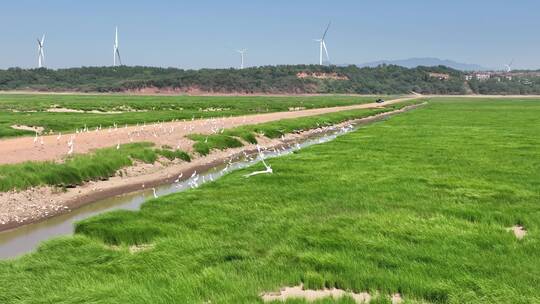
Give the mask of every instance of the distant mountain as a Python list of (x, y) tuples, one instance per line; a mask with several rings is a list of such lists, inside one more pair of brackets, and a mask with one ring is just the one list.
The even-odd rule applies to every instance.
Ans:
[(408, 68), (415, 68), (419, 66), (425, 66), (429, 67), (443, 65), (457, 70), (466, 71), (479, 71), (490, 70), (487, 68), (479, 65), (473, 64), (461, 63), (450, 60), (444, 60), (436, 58), (431, 58), (427, 57), (425, 58), (412, 58), (400, 60), (384, 60), (366, 63), (358, 65), (360, 67), (375, 67), (383, 64), (392, 65), (396, 65)]

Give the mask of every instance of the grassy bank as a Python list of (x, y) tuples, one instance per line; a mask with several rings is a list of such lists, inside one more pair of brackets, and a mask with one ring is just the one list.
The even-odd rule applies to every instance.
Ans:
[[(139, 212), (115, 211), (78, 223), (76, 235), (45, 242), (37, 252), (15, 260), (0, 262), (0, 303), (260, 303), (259, 293), (302, 283), (312, 288), (333, 287), (381, 294), (402, 293), (406, 303), (540, 303), (540, 292), (537, 287), (540, 274), (540, 182), (540, 126), (537, 122), (540, 102), (502, 100), (483, 102), (465, 101), (430, 102), (427, 106), (366, 127), (328, 143), (311, 147), (283, 158), (270, 160), (274, 174), (244, 178), (243, 174), (261, 169), (262, 165), (241, 170), (200, 188), (148, 201)], [(517, 240), (506, 228), (521, 223), (529, 232), (523, 240)], [(149, 250), (131, 254), (127, 247), (134, 244), (154, 244)], [(119, 245), (121, 250), (113, 249), (107, 245)], [(339, 303), (353, 303), (349, 298)]]
[[(336, 106), (342, 106), (372, 102), (377, 98), (373, 97), (329, 96), (297, 97), (270, 97), (260, 96), (238, 97), (213, 96), (209, 97), (187, 96), (140, 96), (118, 95), (55, 95), (37, 94), (33, 95), (5, 94), (0, 94), (0, 138), (24, 135), (32, 135), (32, 132), (13, 129), (12, 124), (43, 127), (46, 132), (74, 132), (77, 128), (82, 129), (85, 125), (91, 129), (99, 126), (108, 127), (115, 123), (121, 126), (145, 122), (168, 121), (175, 119), (183, 119), (233, 116), (251, 114), (285, 111), (294, 108), (303, 108), (307, 109)], [(56, 113), (47, 111), (53, 109), (67, 109), (87, 112)]]
[[(81, 154), (67, 159), (66, 163), (46, 162), (27, 162), (19, 164), (5, 165), (0, 165), (0, 193), (14, 189), (21, 190), (36, 186), (49, 185), (62, 187), (81, 184), (86, 181), (108, 178), (116, 173), (119, 169), (132, 165), (132, 161), (136, 160), (151, 163), (155, 162), (158, 157), (162, 156), (170, 160), (179, 159), (190, 162), (191, 158), (189, 154), (180, 150), (174, 150), (170, 147), (154, 148), (151, 143), (135, 143), (122, 145), (120, 149), (112, 148), (99, 149), (89, 155)], [(255, 134), (263, 134), (270, 138), (275, 138), (284, 134), (296, 131), (313, 129), (319, 126), (329, 126), (348, 120), (365, 117), (419, 103), (421, 101), (409, 101), (389, 106), (382, 109), (365, 109), (339, 112), (309, 117), (283, 120), (261, 124), (244, 126), (226, 130), (223, 134), (207, 135), (196, 134), (187, 136), (195, 141), (193, 149), (202, 155), (206, 155), (213, 149), (224, 149), (244, 146), (238, 138), (241, 138), (249, 142), (256, 143)]]
[(409, 106), (425, 102), (425, 100), (412, 100), (395, 104), (387, 105), (379, 109), (361, 109), (344, 111), (312, 116), (299, 118), (287, 119), (272, 122), (242, 126), (225, 130), (220, 134), (205, 135), (201, 134), (192, 134), (187, 137), (195, 141), (193, 148), (197, 152), (202, 155), (207, 155), (211, 150), (216, 149), (223, 150), (229, 148), (239, 147), (243, 145), (241, 140), (251, 143), (257, 143), (256, 135), (262, 135), (269, 138), (277, 138), (286, 134), (335, 125), (346, 121), (363, 118), (375, 115), (400, 109)]
[(46, 185), (64, 187), (72, 185), (78, 185), (86, 181), (97, 180), (113, 176), (117, 171), (124, 167), (131, 166), (134, 161), (141, 161), (147, 163), (154, 163), (160, 155), (170, 160), (179, 159), (186, 161), (190, 161), (190, 156), (184, 151), (168, 149), (167, 147), (158, 148), (154, 148), (152, 143), (134, 143), (122, 145), (119, 147), (99, 149), (92, 153), (86, 154), (75, 155), (66, 159), (66, 161), (61, 163), (53, 162), (27, 162), (19, 164), (0, 165), (0, 191), (4, 192), (15, 189), (22, 190), (32, 187)]

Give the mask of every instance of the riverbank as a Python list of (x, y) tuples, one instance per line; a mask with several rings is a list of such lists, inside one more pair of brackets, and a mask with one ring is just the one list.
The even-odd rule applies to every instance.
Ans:
[[(66, 213), (85, 205), (108, 197), (147, 189), (164, 184), (173, 183), (182, 174), (181, 180), (188, 178), (195, 172), (203, 172), (211, 168), (225, 163), (243, 154), (256, 154), (256, 145), (247, 143), (242, 147), (223, 150), (213, 150), (209, 155), (196, 157), (190, 162), (168, 161), (163, 159), (153, 164), (138, 163), (133, 166), (122, 169), (109, 179), (89, 182), (73, 188), (37, 187), (22, 191), (13, 191), (0, 193), (0, 231), (8, 230)], [(342, 123), (332, 127), (318, 128), (296, 133), (287, 134), (278, 139), (271, 139), (261, 136), (257, 138), (258, 144), (268, 149), (276, 149), (299, 142), (315, 135), (354, 123), (363, 124), (372, 122), (414, 109), (424, 104), (418, 104), (405, 107), (400, 109)]]

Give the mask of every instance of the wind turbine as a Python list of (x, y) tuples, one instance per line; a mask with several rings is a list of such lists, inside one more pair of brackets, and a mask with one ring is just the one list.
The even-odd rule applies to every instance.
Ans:
[(122, 64), (119, 50), (118, 35), (118, 27), (116, 27), (115, 30), (115, 40), (113, 48), (113, 66), (116, 66), (116, 60), (118, 57), (118, 61), (121, 66)]
[(239, 52), (241, 56), (241, 60), (240, 69), (243, 69), (244, 67), (244, 56), (247, 51), (247, 49), (243, 49), (241, 50), (237, 50), (238, 54)]
[(331, 61), (330, 60), (326, 45), (325, 40), (328, 30), (331, 24), (331, 22), (329, 22), (325, 30), (321, 39), (315, 39), (316, 42), (319, 42), (320, 46), (319, 45), (320, 52), (319, 61), (319, 65), (323, 65), (323, 50), (324, 50), (326, 57), (327, 62)]
[(38, 68), (42, 68), (44, 63), (44, 43), (45, 35), (44, 33), (40, 41), (39, 37), (37, 40), (38, 46)]
[(510, 63), (505, 65), (505, 69), (507, 73), (510, 73), (512, 71), (512, 67), (513, 63), (514, 60), (513, 59)]

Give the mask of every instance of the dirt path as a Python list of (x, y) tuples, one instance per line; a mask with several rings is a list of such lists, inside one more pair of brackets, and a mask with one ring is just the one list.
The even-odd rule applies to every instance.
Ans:
[[(347, 110), (375, 108), (382, 105), (375, 103), (348, 106), (323, 108), (295, 111), (258, 114), (253, 115), (201, 120), (168, 122), (159, 124), (153, 124), (134, 126), (118, 126), (114, 128), (104, 128), (100, 130), (94, 129), (78, 133), (32, 137), (24, 137), (0, 140), (0, 164), (12, 164), (27, 161), (38, 161), (59, 160), (68, 155), (70, 149), (67, 142), (73, 141), (73, 153), (86, 153), (94, 149), (110, 147), (131, 142), (141, 142), (146, 141), (153, 142), (157, 145), (167, 145), (187, 151), (191, 150), (192, 142), (184, 136), (195, 133), (208, 134), (219, 131), (224, 128), (231, 128), (243, 125), (249, 125), (284, 119), (310, 116)], [(386, 101), (384, 105), (392, 104), (418, 98), (414, 96)], [(111, 124), (115, 123), (111, 119)], [(81, 126), (85, 121), (81, 121)]]

